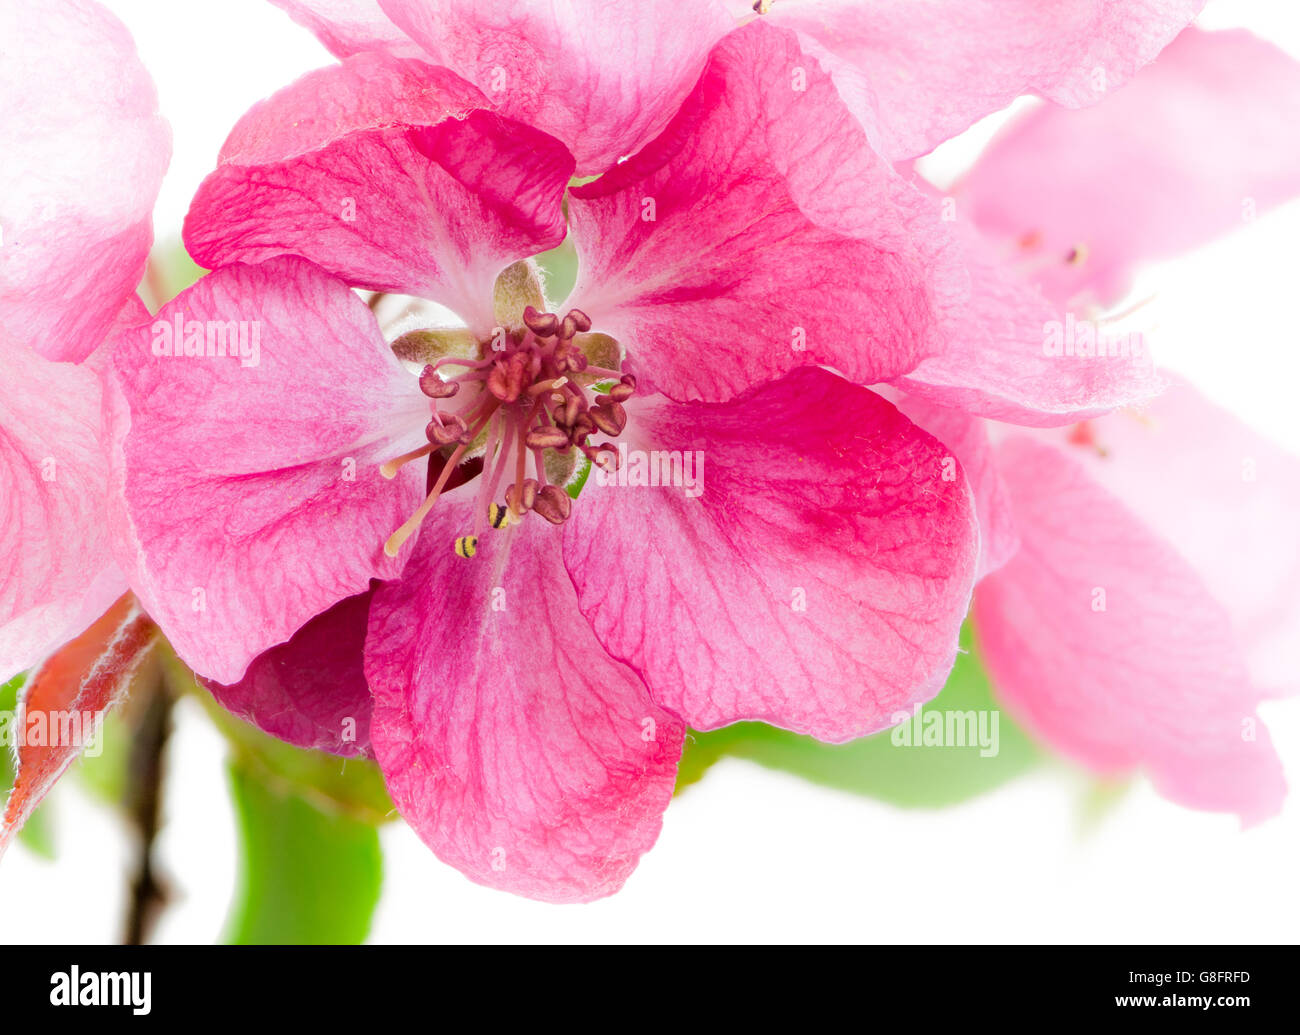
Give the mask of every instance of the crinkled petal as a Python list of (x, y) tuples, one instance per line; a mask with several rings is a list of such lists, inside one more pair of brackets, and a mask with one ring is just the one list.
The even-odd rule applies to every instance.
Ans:
[(1086, 291), (1106, 303), (1126, 290), (1135, 264), (1179, 254), (1253, 218), (1257, 214), (1300, 193), (1300, 64), (1277, 48), (1243, 31), (1213, 32), (1187, 30), (1129, 85), (1096, 107), (1080, 113), (1041, 108), (1017, 123), (984, 154), (960, 189), (975, 220), (990, 235), (1035, 241), (1035, 249), (1026, 257), (1062, 255), (1082, 245), (1087, 260), (1075, 267), (1052, 261), (1039, 277), (1050, 297), (1063, 300)]
[(365, 669), (375, 698), (372, 744), (396, 806), (434, 852), (476, 882), (549, 901), (586, 901), (616, 892), (657, 837), (671, 795), (684, 735), (682, 722), (654, 704), (634, 671), (608, 657), (581, 615), (561, 559), (560, 532), (533, 516), (505, 533), (488, 533), (471, 562), (454, 555), (451, 542), (469, 528), (468, 507), (449, 503), (433, 515), (404, 577), (378, 589), (372, 606)]
[(1013, 501), (1022, 547), (1015, 557), (976, 589), (974, 614), (982, 654), (1000, 697), (1021, 722), (1059, 750), (1094, 769), (1111, 775), (1144, 768), (1163, 795), (1191, 807), (1238, 813), (1246, 823), (1265, 818), (1279, 809), (1285, 789), (1280, 763), (1255, 709), (1261, 695), (1252, 685), (1227, 612), (1177, 550), (1091, 477), (1082, 464), (1059, 448), (1017, 434), (1000, 445), (997, 453)]
[(26, 347), (0, 339), (0, 382), (6, 386), (0, 397), (0, 556), (7, 558), (0, 572), (0, 681), (33, 665), (96, 619), (126, 588), (113, 566), (102, 517), (107, 491), (105, 454), (100, 434), (100, 384), (90, 369), (46, 360)]
[[(640, 670), (656, 700), (702, 730), (741, 720), (761, 720), (837, 743), (895, 723), (895, 713), (938, 692), (951, 668), (975, 573), (979, 543), (971, 491), (946, 449), (877, 395), (821, 370), (802, 370), (729, 404), (674, 404), (659, 400), (639, 404), (630, 420), (642, 466), (667, 459), (669, 475), (656, 488), (636, 485), (637, 457), (630, 451), (621, 476), (590, 478), (565, 528), (565, 557), (583, 612), (610, 653)], [(695, 486), (685, 477), (687, 457), (693, 458)], [(680, 472), (672, 478), (672, 453), (680, 451)]]
[(423, 51), (383, 13), (377, 0), (270, 0), (289, 14), (292, 19), (312, 32), (331, 53), (342, 59), (364, 51), (384, 51), (402, 56), (415, 56)]
[[(940, 406), (914, 396), (902, 396), (892, 400), (903, 415), (947, 447), (972, 488), (980, 530), (980, 559), (977, 578), (981, 578), (1005, 564), (1018, 549), (1019, 540), (1006, 488), (997, 465), (985, 422), (961, 411)], [(954, 481), (959, 477), (955, 466), (947, 465), (944, 476)]]
[(156, 92), (125, 27), (99, 4), (83, 0), (8, 0), (0, 10), (0, 184), (0, 322), (10, 335), (51, 359), (80, 361), (105, 339), (123, 302), (140, 280), (152, 238), (151, 212), (171, 153), (170, 129), (158, 113)]
[(572, 160), (557, 140), (486, 111), (483, 95), (445, 69), (371, 52), (313, 72), (248, 111), (225, 143), (217, 169), (205, 179), (186, 218), (185, 241), (196, 262), (211, 267), (235, 261), (256, 262), (286, 253), (305, 257), (354, 285), (419, 296), (449, 305), (478, 330), (490, 331), (493, 281), (504, 266), (559, 244), (566, 232), (560, 199), (573, 169)]
[(363, 669), (363, 655), (371, 592), (345, 599), (309, 621), (285, 643), (271, 648), (252, 661), (242, 680), (232, 686), (200, 679), (223, 707), (275, 737), (301, 747), (321, 750), (347, 757), (369, 756), (371, 700)]
[(1094, 448), (1074, 451), (1094, 479), (1120, 499), (1153, 530), (1177, 548), (1229, 615), (1257, 686), (1275, 693), (1300, 691), (1300, 460), (1273, 444), (1184, 383), (1175, 383), (1141, 413), (1122, 412), (1090, 424), (1087, 435)]
[[(128, 428), (115, 423), (129, 534), (139, 552), (131, 583), (182, 658), (198, 673), (227, 684), (241, 680), (250, 661), (344, 598), (367, 590), (370, 579), (396, 576), (402, 559), (385, 558), (382, 543), (419, 503), (425, 473), (408, 464), (392, 483), (379, 476), (378, 463), (421, 444), (429, 410), (414, 379), (393, 356), (364, 302), (339, 281), (300, 259), (283, 258), (258, 266), (231, 265), (205, 277), (163, 309), (154, 323), (130, 332), (117, 342), (114, 358), (118, 389), (130, 410)], [(242, 329), (243, 355), (158, 355), (177, 319), (204, 334)]]
[(962, 0), (950, 3), (919, 3), (915, 0), (779, 0), (767, 17), (774, 23), (795, 29), (810, 43), (809, 52), (821, 60), (880, 148), (893, 161), (919, 156), (1025, 93), (1037, 93), (1070, 109), (1093, 105), (1126, 83), (1137, 70), (1154, 58), (1199, 12), (1206, 0)]
[(477, 84), (507, 116), (536, 127), (562, 140), (574, 155), (581, 174), (601, 173), (620, 158), (636, 151), (663, 128), (697, 80), (711, 48), (735, 23), (715, 0), (691, 0), (673, 5), (670, 13), (657, 3), (611, 3), (606, 0), (567, 0), (563, 3), (518, 3), (513, 0), (380, 0), (380, 6), (437, 61)]
[(824, 74), (804, 58), (792, 33), (757, 22), (736, 31), (717, 46), (698, 85), (665, 133), (636, 156), (594, 182), (571, 190), (570, 213), (582, 263), (573, 301), (627, 348), (634, 368), (670, 398), (721, 401), (800, 365), (827, 364), (862, 384), (906, 374), (925, 356), (941, 352), (940, 311), (965, 289), (964, 277), (947, 254), (949, 237), (935, 208), (873, 151)]
[[(996, 420), (1031, 426), (1057, 426), (1104, 414), (1120, 406), (1143, 402), (1162, 387), (1143, 337), (1110, 331), (1113, 344), (1090, 355), (1079, 355), (1072, 342), (1085, 338), (1074, 330), (1088, 317), (1048, 301), (1030, 277), (1017, 268), (1017, 255), (1002, 253), (968, 224), (959, 222), (956, 231), (970, 279), (970, 295), (946, 312), (943, 325), (948, 348), (942, 354), (927, 358), (896, 383), (907, 391), (947, 407)], [(1108, 330), (1094, 321), (1088, 325), (1097, 339)], [(1067, 333), (1072, 344), (1066, 355)], [(1057, 265), (1065, 266), (1064, 253)]]

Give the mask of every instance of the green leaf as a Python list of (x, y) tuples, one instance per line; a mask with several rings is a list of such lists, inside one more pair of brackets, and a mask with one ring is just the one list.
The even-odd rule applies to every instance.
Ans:
[(238, 883), (227, 924), (226, 941), (236, 944), (357, 944), (366, 937), (382, 883), (382, 856), (377, 827), (397, 815), (376, 764), (366, 759), (350, 759), (295, 747), (270, 736), (222, 708), (172, 651), (165, 648), (159, 656), (173, 693), (194, 695), (226, 739), (230, 749), (229, 776), (238, 823), (240, 858)]
[(986, 792), (1026, 772), (1043, 760), (1040, 752), (1027, 735), (996, 707), (987, 676), (973, 650), (969, 627), (965, 627), (961, 637), (962, 651), (942, 692), (921, 712), (986, 712), (986, 730), (992, 731), (992, 714), (997, 714), (997, 753), (984, 758), (978, 743), (968, 746), (907, 746), (896, 744), (891, 730), (842, 745), (830, 745), (760, 723), (748, 722), (689, 736), (679, 770), (677, 792), (702, 778), (707, 769), (724, 756), (744, 758), (769, 768), (784, 770), (815, 783), (882, 800), (899, 806), (934, 808), (954, 804)]
[[(18, 835), (18, 841), (40, 857), (51, 860), (55, 857), (55, 845), (49, 804), (48, 800), (31, 815)], [(9, 734), (17, 734), (16, 717), (18, 695), (25, 681), (24, 673), (0, 685), (0, 713), (6, 721), (0, 721), (0, 726)], [(0, 797), (6, 800), (15, 780), (14, 745), (8, 742), (9, 736), (0, 745)]]
[(249, 757), (236, 754), (230, 765), (231, 788), (237, 814), (241, 845), (239, 884), (227, 927), (226, 941), (233, 944), (359, 944), (366, 938), (382, 884), (382, 855), (376, 826), (315, 798), (310, 800), (282, 781), (267, 778), (265, 770), (249, 763)]

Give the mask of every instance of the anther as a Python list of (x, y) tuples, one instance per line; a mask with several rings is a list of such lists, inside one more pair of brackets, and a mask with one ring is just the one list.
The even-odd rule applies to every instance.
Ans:
[(455, 539), (455, 552), (457, 556), (467, 559), (472, 558), (476, 555), (478, 540), (476, 536), (463, 536)]
[(419, 383), (420, 389), (427, 397), (435, 399), (443, 399), (453, 397), (459, 392), (460, 384), (456, 382), (446, 381), (442, 379), (431, 365), (426, 365), (420, 376)]
[(522, 353), (515, 353), (507, 359), (499, 360), (494, 364), (487, 381), (488, 390), (503, 403), (511, 403), (518, 399), (523, 390), (527, 377), (527, 359)]
[(590, 454), (590, 459), (608, 473), (612, 473), (618, 470), (621, 464), (621, 457), (615, 446), (610, 443), (603, 443)]
[(561, 524), (569, 517), (572, 501), (566, 492), (553, 484), (548, 484), (538, 491), (532, 510), (553, 524)]
[(605, 433), (614, 436), (619, 435), (626, 425), (627, 418), (625, 408), (619, 403), (606, 398), (599, 401), (587, 411), (598, 428)]
[(583, 410), (584, 398), (578, 394), (572, 394), (563, 399), (563, 410), (556, 413), (556, 422), (566, 427), (575, 427)]
[(519, 514), (532, 509), (536, 500), (539, 484), (536, 479), (529, 478), (522, 481), (522, 487), (513, 484), (507, 489), (506, 496), (508, 506)]
[(555, 335), (560, 325), (559, 318), (553, 313), (544, 313), (540, 312), (530, 304), (524, 309), (523, 316), (524, 323), (532, 332), (540, 337), (547, 337)]
[(466, 422), (456, 414), (439, 414), (437, 418), (429, 422), (426, 428), (426, 435), (430, 442), (442, 446), (466, 441), (468, 430)]
[(585, 371), (589, 364), (588, 358), (584, 353), (579, 350), (573, 350), (566, 358), (566, 364), (569, 370), (579, 373)]
[(525, 444), (531, 449), (561, 448), (569, 444), (569, 436), (561, 429), (552, 425), (548, 425), (530, 430), (525, 437)]

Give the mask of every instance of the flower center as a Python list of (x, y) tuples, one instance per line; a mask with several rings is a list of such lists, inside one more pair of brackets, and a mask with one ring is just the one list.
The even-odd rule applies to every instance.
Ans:
[[(572, 501), (565, 487), (581, 457), (609, 471), (617, 469), (618, 453), (611, 441), (593, 442), (600, 435), (618, 437), (627, 423), (623, 403), (635, 393), (635, 379), (618, 371), (617, 345), (607, 336), (591, 333), (591, 319), (574, 308), (563, 317), (526, 306), (521, 324), (513, 329), (497, 328), (490, 339), (478, 342), (478, 358), (445, 357), (425, 366), (420, 376), (420, 388), (431, 401), (432, 413), (426, 429), (427, 445), (382, 464), (380, 472), (390, 479), (406, 463), (429, 455), (429, 493), (419, 508), (385, 543), (385, 553), (394, 557), (427, 516), (442, 493), (478, 477), (480, 484), (473, 504), (474, 527), (454, 542), (458, 556), (473, 557), (484, 527), (504, 528), (531, 512), (558, 526), (569, 517)], [(608, 386), (607, 392), (594, 391), (596, 385)]]

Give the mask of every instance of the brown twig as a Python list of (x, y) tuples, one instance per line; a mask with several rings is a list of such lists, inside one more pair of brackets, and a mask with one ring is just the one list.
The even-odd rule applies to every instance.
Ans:
[(168, 899), (167, 888), (156, 873), (155, 844), (161, 822), (166, 747), (172, 728), (173, 698), (160, 675), (146, 683), (148, 699), (134, 704), (142, 705), (132, 741), (128, 762), (125, 804), (137, 837), (135, 873), (130, 884), (130, 898), (124, 933), (124, 944), (139, 945), (148, 940)]

